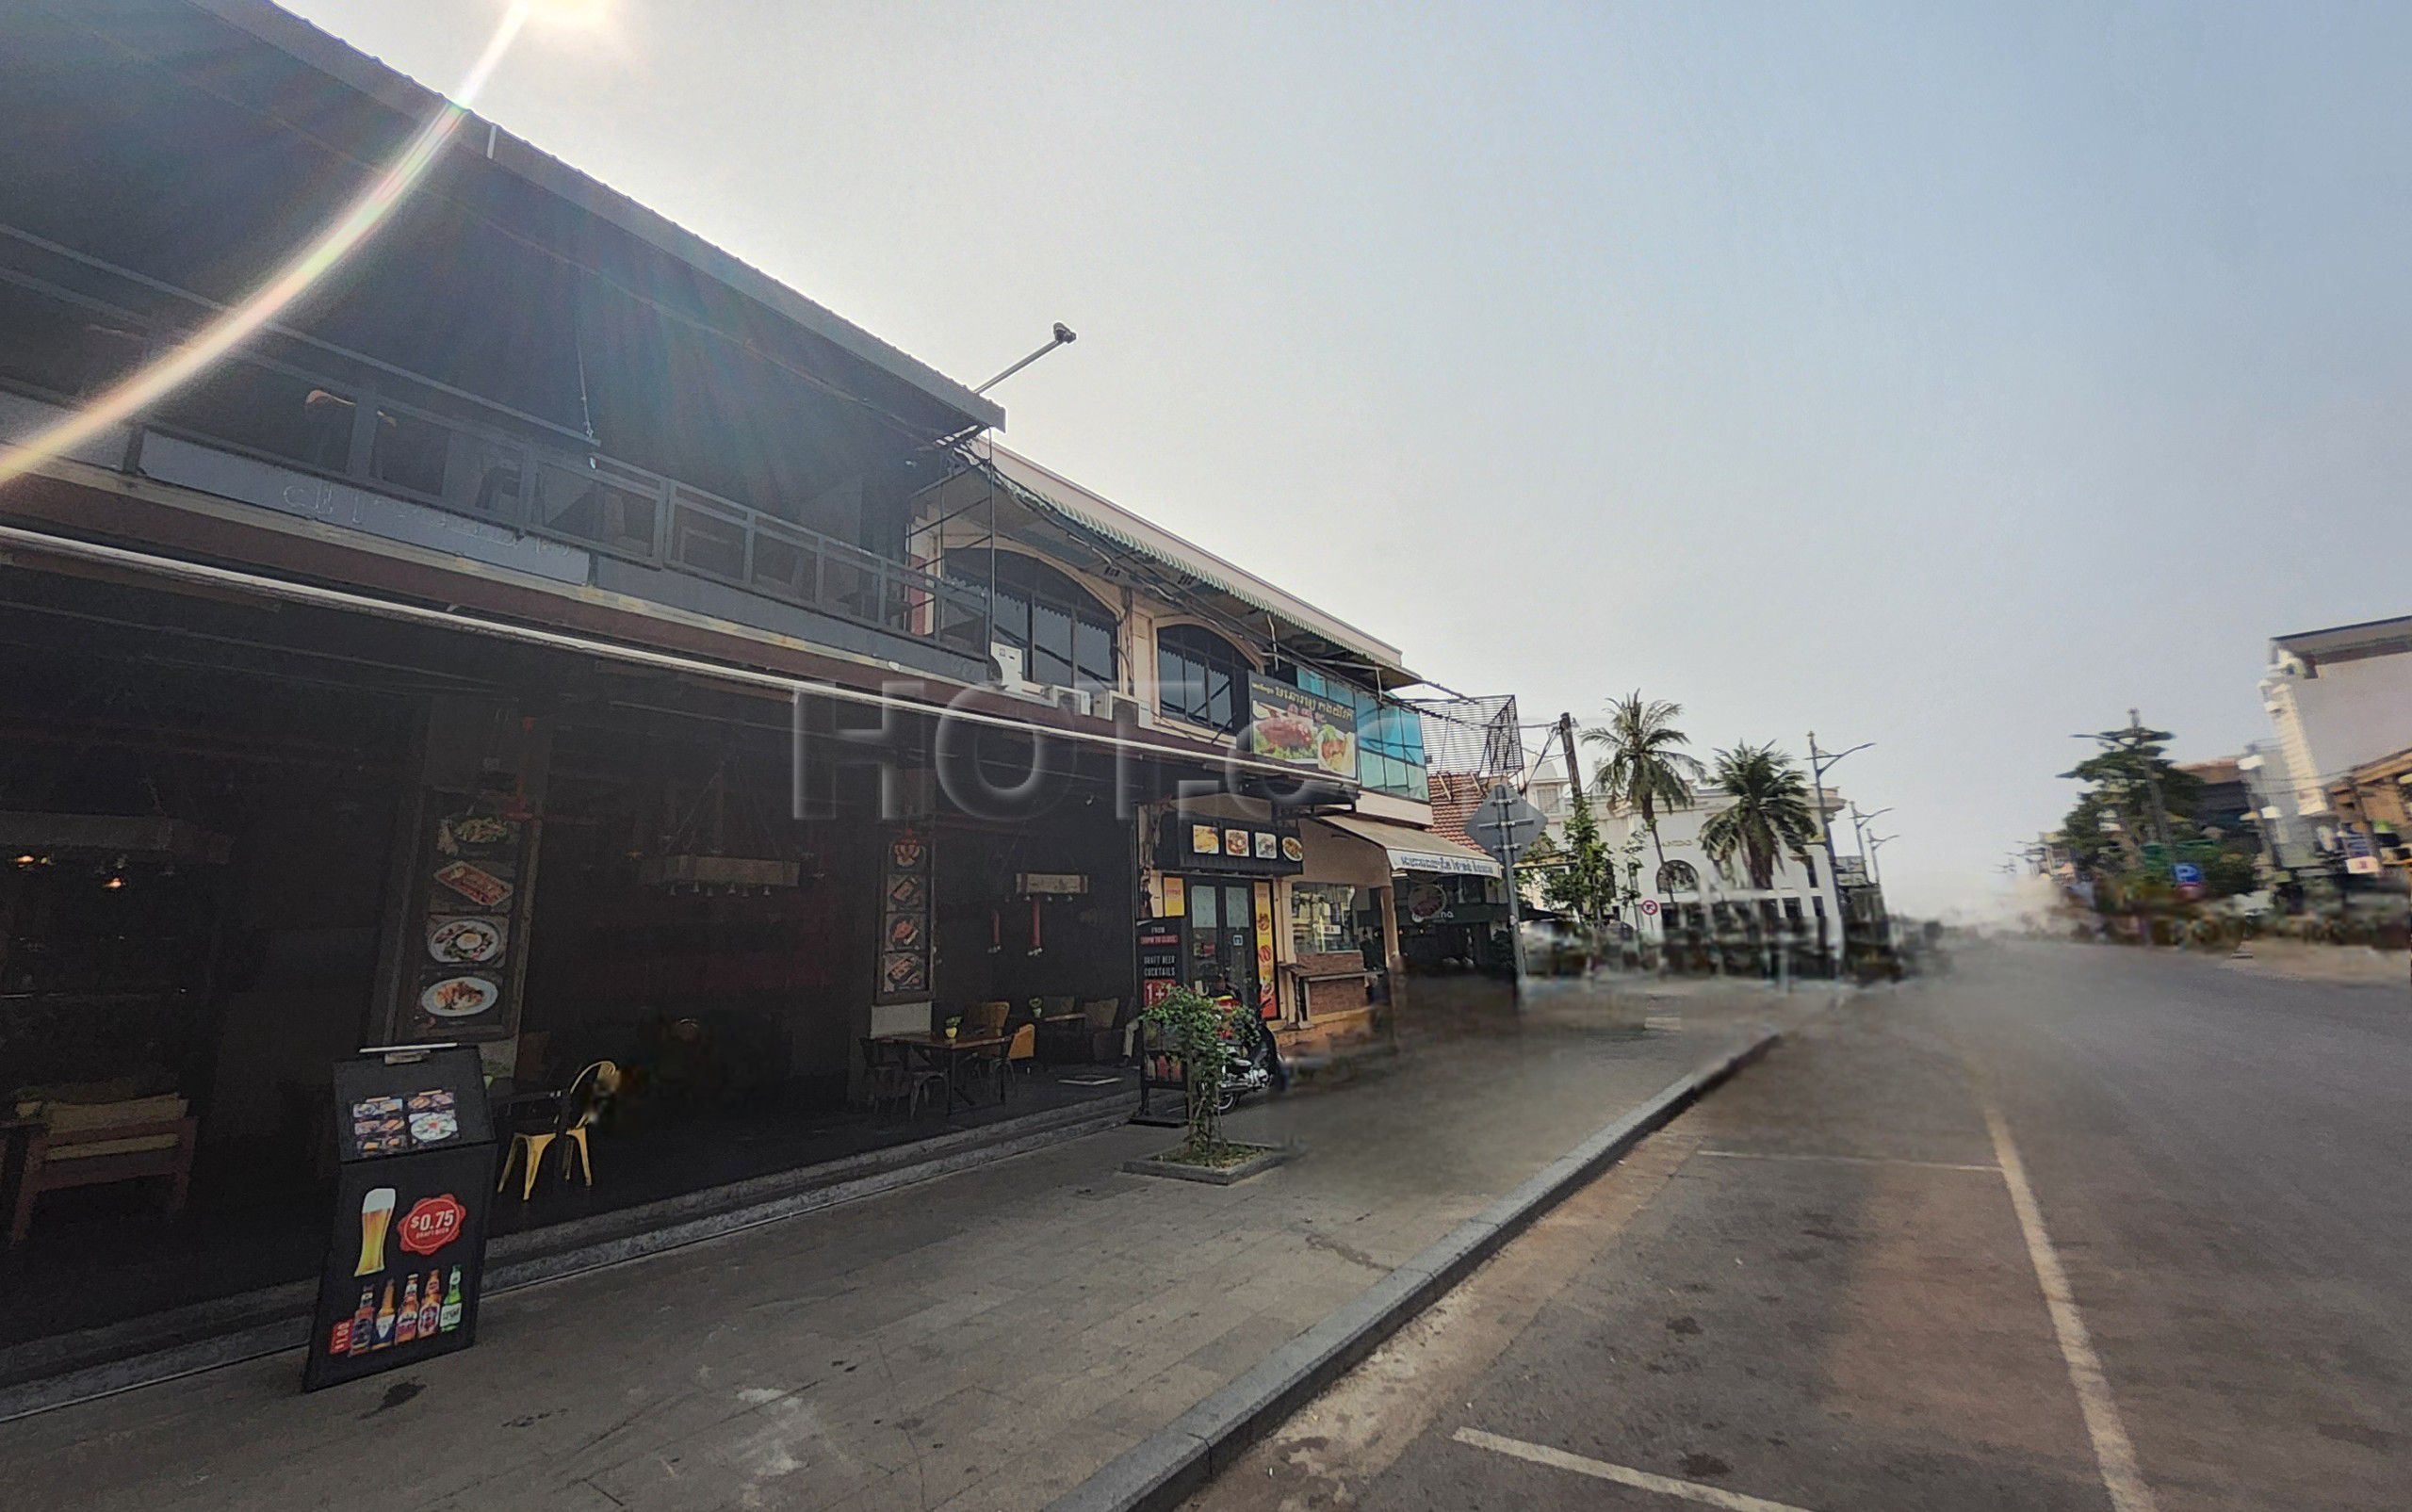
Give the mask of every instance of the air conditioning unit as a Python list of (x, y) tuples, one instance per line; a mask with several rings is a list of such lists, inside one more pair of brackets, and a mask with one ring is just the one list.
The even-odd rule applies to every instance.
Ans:
[(990, 657), (999, 669), (998, 685), (1006, 691), (1025, 694), (1035, 691), (1037, 686), (1029, 681), (1026, 673), (1025, 652), (1022, 648), (998, 642), (990, 646)]
[(1155, 714), (1152, 706), (1144, 699), (1118, 692), (1098, 693), (1094, 700), (1094, 710), (1099, 717), (1118, 723), (1126, 717), (1134, 724), (1144, 727), (1154, 727)]
[(1083, 716), (1090, 716), (1094, 710), (1094, 695), (1087, 690), (1058, 687), (1049, 687), (1043, 691), (1059, 709)]

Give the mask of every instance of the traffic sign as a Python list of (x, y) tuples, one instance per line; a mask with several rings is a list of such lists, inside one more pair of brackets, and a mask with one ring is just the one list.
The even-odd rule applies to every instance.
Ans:
[(2197, 864), (2190, 862), (2176, 862), (2172, 867), (2173, 881), (2180, 886), (2200, 886), (2204, 880), (2202, 868)]
[(1467, 831), (1483, 850), (1504, 862), (1530, 848), (1546, 827), (1546, 816), (1504, 782), (1494, 786), (1467, 820)]
[(1644, 916), (1655, 916), (1660, 910), (1659, 901), (1654, 898), (1646, 898), (1641, 901), (1639, 905), (1640, 911)]

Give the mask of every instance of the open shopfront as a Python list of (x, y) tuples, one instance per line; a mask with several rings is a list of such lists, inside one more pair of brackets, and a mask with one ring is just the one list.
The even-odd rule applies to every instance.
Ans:
[(1333, 816), (1326, 821), (1366, 842), (1381, 846), (1392, 879), (1400, 956), (1409, 970), (1512, 971), (1503, 868), (1488, 854), (1447, 837), (1401, 824), (1357, 816)]
[[(505, 1098), (563, 1091), (598, 1061), (618, 1067), (620, 1091), (594, 1143), (592, 1187), (549, 1163), (531, 1201), (497, 1205), (500, 1233), (749, 1179), (938, 1130), (931, 1119), (873, 1121), (853, 1106), (858, 1045), (871, 1032), (888, 882), (877, 755), (830, 737), (805, 818), (793, 814), (787, 702), (562, 651), (304, 607), (186, 595), (10, 570), (0, 631), (12, 670), (0, 693), (0, 1065), (9, 1137), (0, 1143), (0, 1216), (13, 1216), (32, 1128), (41, 1129), (58, 1187), (36, 1193), (24, 1243), (0, 1250), (0, 1346), (300, 1278), (318, 1262), (329, 1183), (330, 1066), (366, 1043), (466, 1041)], [(931, 999), (1132, 998), (1133, 838), (1100, 782), (1024, 824), (932, 823)], [(139, 1178), (69, 1184), (68, 1133), (142, 1123)], [(1011, 1110), (986, 1103), (956, 1124), (1112, 1090), (1032, 1077)], [(808, 743), (832, 723), (815, 704)]]

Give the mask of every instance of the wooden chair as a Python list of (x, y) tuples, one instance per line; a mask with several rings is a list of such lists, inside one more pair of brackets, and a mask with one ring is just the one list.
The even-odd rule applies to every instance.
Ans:
[(1000, 1102), (1005, 1098), (1011, 1082), (1011, 1073), (1018, 1067), (1026, 1072), (1036, 1065), (1037, 1025), (1026, 1021), (1015, 1031), (1005, 1050), (997, 1060), (997, 1073)]
[(589, 1131), (598, 1121), (620, 1083), (621, 1073), (615, 1063), (607, 1060), (595, 1062), (582, 1068), (557, 1098), (532, 1105), (513, 1132), (497, 1185), (497, 1194), (506, 1188), (514, 1162), (521, 1164), (523, 1172), (522, 1202), (530, 1199), (546, 1152), (559, 1140), (564, 1150), (563, 1175), (566, 1180), (570, 1171), (568, 1151), (574, 1148), (586, 1186), (594, 1185)]
[(993, 1037), (1002, 1033), (1011, 1012), (1011, 1002), (1001, 1000), (982, 1002), (968, 1006), (962, 1015), (958, 1030), (959, 1036), (968, 1039)]
[(17, 1174), (15, 1200), (8, 1239), (10, 1246), (22, 1243), (30, 1230), (36, 1201), (42, 1194), (74, 1187), (164, 1177), (163, 1211), (171, 1215), (181, 1211), (188, 1192), (198, 1126), (184, 1097), (169, 1095), (93, 1103), (49, 1101), (25, 1105), (22, 1133), (25, 1147)]

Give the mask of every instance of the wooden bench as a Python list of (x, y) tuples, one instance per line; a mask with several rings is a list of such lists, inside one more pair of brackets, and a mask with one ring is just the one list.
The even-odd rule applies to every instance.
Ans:
[(184, 1098), (171, 1096), (105, 1103), (51, 1102), (18, 1122), (17, 1134), (25, 1148), (17, 1165), (9, 1245), (21, 1244), (30, 1230), (36, 1202), (41, 1195), (70, 1188), (155, 1178), (166, 1178), (162, 1211), (171, 1214), (181, 1211), (187, 1195), (198, 1124)]

